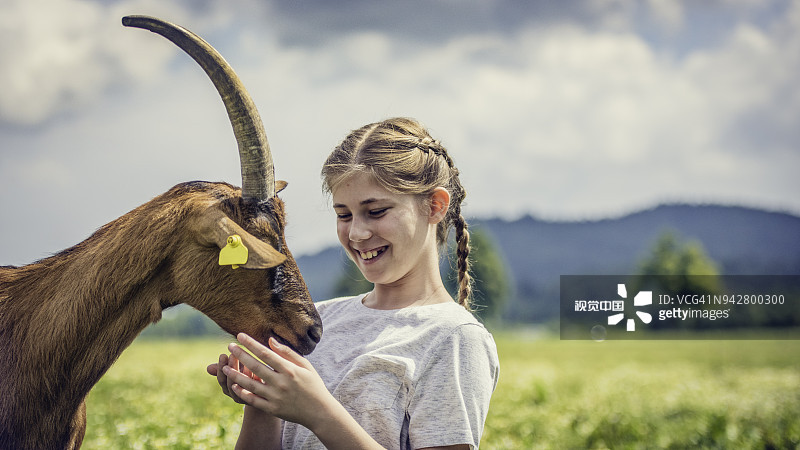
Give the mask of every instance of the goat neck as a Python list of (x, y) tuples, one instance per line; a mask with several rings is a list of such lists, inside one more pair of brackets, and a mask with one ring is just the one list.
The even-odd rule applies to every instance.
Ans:
[[(187, 201), (175, 199), (178, 195), (186, 196), (184, 190), (174, 189), (102, 227), (86, 240), (53, 256), (23, 267), (0, 267), (0, 385), (4, 388), (0, 400), (0, 415), (6, 423), (0, 424), (0, 448), (5, 448), (4, 441), (17, 442), (24, 448), (47, 448), (54, 442), (64, 443), (58, 448), (68, 448), (70, 431), (62, 425), (71, 422), (91, 388), (144, 328), (161, 318), (162, 306), (172, 304), (170, 259), (178, 250), (180, 225), (190, 211), (185, 208)], [(18, 437), (3, 436), (15, 430), (34, 430), (23, 439), (37, 439), (33, 442), (20, 442)], [(30, 401), (45, 407), (28, 408)]]

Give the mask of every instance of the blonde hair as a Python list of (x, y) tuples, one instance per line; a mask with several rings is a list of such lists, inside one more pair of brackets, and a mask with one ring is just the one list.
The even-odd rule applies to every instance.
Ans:
[(351, 132), (330, 154), (322, 169), (323, 185), (327, 193), (332, 193), (340, 183), (356, 173), (369, 173), (384, 188), (394, 193), (415, 195), (428, 199), (437, 187), (443, 187), (449, 192), (451, 199), (445, 218), (437, 225), (437, 242), (441, 247), (446, 245), (449, 230), (452, 225), (455, 231), (458, 278), (458, 303), (471, 311), (472, 285), (469, 256), (470, 250), (468, 226), (461, 213), (461, 203), (467, 195), (459, 179), (459, 172), (444, 146), (430, 136), (427, 130), (416, 120), (408, 118), (393, 118), (370, 124)]

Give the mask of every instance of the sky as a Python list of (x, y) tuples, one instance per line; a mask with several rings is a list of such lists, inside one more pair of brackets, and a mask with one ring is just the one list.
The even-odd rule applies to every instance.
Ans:
[(526, 215), (552, 220), (594, 220), (675, 202), (739, 205), (800, 215), (800, 93), (795, 80), (800, 70), (800, 1), (763, 0), (577, 0), (571, 1), (515, 0), (310, 1), (0, 0), (0, 265), (27, 264), (80, 242), (101, 226), (185, 180), (241, 182), (235, 140), (218, 94), (196, 63), (161, 36), (120, 25), (124, 14), (149, 14), (188, 27), (216, 47), (239, 74), (261, 113), (272, 149), (277, 178), (290, 182), (281, 195), (288, 211), (287, 241), (295, 256), (314, 253), (336, 243), (335, 219), (318, 174), (327, 155), (352, 129), (396, 115), (418, 118), (449, 149), (468, 193), (463, 213), (468, 217), (514, 219)]

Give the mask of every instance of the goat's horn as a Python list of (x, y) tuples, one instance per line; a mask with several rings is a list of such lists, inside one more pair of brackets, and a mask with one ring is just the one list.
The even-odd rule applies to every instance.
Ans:
[(230, 66), (214, 48), (201, 38), (185, 28), (149, 16), (126, 16), (121, 20), (124, 26), (141, 28), (162, 35), (182, 49), (198, 63), (207, 74), (218, 91), (225, 105), (238, 145), (240, 157), (242, 180), (242, 197), (265, 200), (275, 196), (274, 169), (270, 149), (261, 119), (255, 105), (239, 78)]

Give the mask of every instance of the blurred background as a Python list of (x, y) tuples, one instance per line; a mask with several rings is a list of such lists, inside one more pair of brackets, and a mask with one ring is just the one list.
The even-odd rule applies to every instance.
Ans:
[(296, 256), (313, 254), (336, 242), (332, 213), (320, 187), (319, 171), (327, 154), (353, 128), (395, 115), (419, 118), (450, 149), (469, 193), (464, 213), (473, 218), (515, 220), (528, 216), (554, 221), (616, 218), (667, 203), (736, 205), (774, 212), (800, 213), (800, 149), (800, 98), (794, 80), (800, 69), (800, 4), (788, 1), (719, 0), (706, 2), (607, 0), (583, 0), (556, 2), (511, 0), (378, 2), (365, 0), (282, 2), (278, 1), (2, 0), (0, 26), (0, 149), (2, 264), (25, 264), (75, 244), (101, 226), (180, 182), (196, 179), (240, 183), (234, 138), (218, 95), (195, 62), (160, 36), (120, 25), (124, 14), (150, 14), (187, 26), (213, 44), (237, 70), (259, 107), (273, 148), (277, 177), (291, 183), (283, 194), (291, 221), (289, 243)]
[(411, 116), (425, 123), (452, 153), (468, 192), (464, 212), (507, 278), (503, 302), (491, 314), (508, 320), (545, 322), (555, 316), (559, 274), (633, 274), (666, 232), (680, 245), (694, 245), (723, 274), (800, 274), (800, 126), (800, 99), (794, 77), (800, 70), (800, 2), (773, 0), (662, 1), (584, 0), (557, 2), (511, 0), (382, 2), (351, 0), (342, 2), (81, 0), (3, 0), (0, 27), (0, 198), (0, 264), (26, 264), (81, 242), (97, 228), (181, 182), (200, 179), (241, 184), (235, 142), (219, 96), (194, 61), (160, 36), (120, 25), (124, 14), (154, 15), (188, 27), (213, 44), (239, 72), (261, 112), (273, 150), (277, 177), (291, 183), (282, 194), (290, 217), (286, 236), (317, 301), (347, 292), (346, 260), (337, 249), (333, 211), (321, 189), (319, 172), (326, 155), (353, 128), (391, 116)]
[[(120, 25), (122, 15), (151, 14), (187, 27), (214, 45), (239, 73), (261, 112), (273, 151), (277, 178), (287, 180), (288, 242), (316, 300), (368, 289), (337, 248), (334, 215), (321, 188), (319, 171), (327, 154), (352, 129), (393, 115), (420, 119), (451, 152), (468, 193), (464, 211), (472, 227), (480, 273), (481, 316), (496, 330), (514, 330), (503, 348), (521, 394), (503, 403), (512, 417), (522, 404), (548, 406), (563, 387), (550, 382), (580, 367), (550, 367), (540, 352), (537, 368), (523, 364), (536, 354), (534, 336), (558, 323), (558, 276), (569, 274), (632, 274), (690, 266), (707, 275), (800, 275), (800, 96), (795, 79), (800, 70), (800, 2), (784, 0), (580, 0), (555, 2), (519, 0), (310, 1), (0, 0), (0, 265), (24, 265), (81, 242), (96, 229), (180, 182), (195, 180), (241, 182), (234, 138), (219, 96), (196, 63), (160, 36)], [(656, 417), (686, 419), (681, 410), (703, 417), (692, 436), (720, 435), (720, 440), (669, 440), (674, 433), (654, 422), (603, 437), (593, 431), (611, 429), (642, 411), (619, 417), (605, 410), (589, 416), (567, 409), (547, 425), (582, 438), (576, 446), (602, 446), (626, 436), (639, 443), (653, 428), (661, 431), (664, 445), (743, 444), (753, 405), (717, 399), (705, 414), (701, 405), (679, 405)], [(781, 369), (797, 367), (798, 348), (792, 343), (752, 348), (752, 355), (780, 355), (789, 359), (739, 355), (727, 347), (710, 371), (726, 365), (756, 367), (752, 380), (776, 380), (770, 393), (752, 392), (753, 400), (788, 391), (791, 404), (774, 404), (775, 414), (752, 426), (762, 445), (798, 445), (798, 412), (800, 381)], [(145, 333), (157, 337), (216, 334), (215, 326), (187, 309), (176, 309)], [(515, 422), (497, 418), (491, 427), (489, 448), (513, 448), (533, 433), (533, 419)], [(609, 384), (641, 378), (643, 366), (623, 375), (606, 371), (600, 362), (596, 369)], [(548, 341), (543, 355), (564, 356), (564, 347)], [(698, 379), (708, 374), (692, 359), (685, 368)], [(724, 392), (731, 392), (744, 379), (731, 374)], [(125, 436), (112, 422), (109, 435)], [(696, 350), (720, 355), (718, 347)], [(670, 347), (664, 354), (687, 354)], [(764, 432), (768, 421), (779, 428)]]

